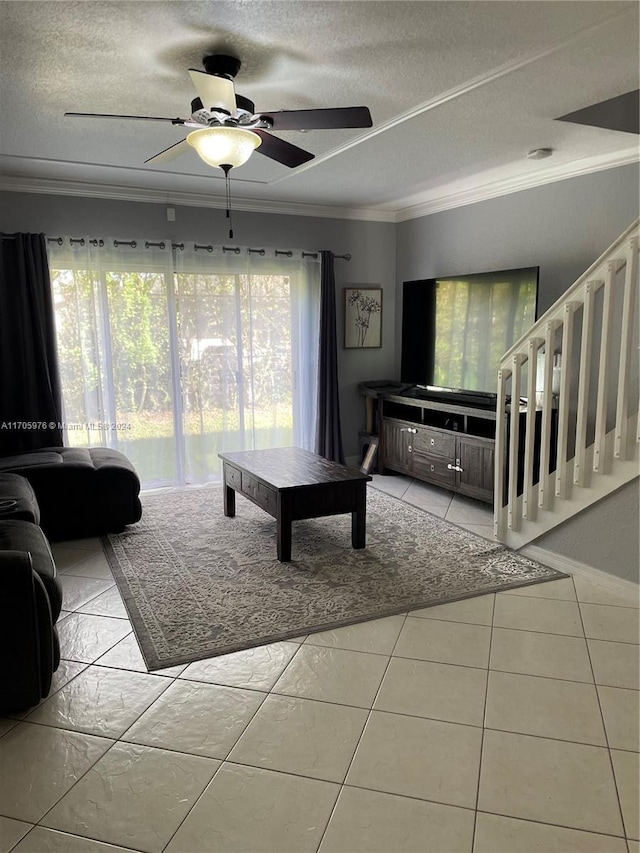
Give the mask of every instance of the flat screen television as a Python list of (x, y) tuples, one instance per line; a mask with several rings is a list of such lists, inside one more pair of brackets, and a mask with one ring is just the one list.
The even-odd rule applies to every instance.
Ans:
[(497, 372), (500, 358), (530, 327), (536, 320), (539, 267), (524, 268), (404, 282), (403, 291), (401, 362), (401, 382), (414, 385), (428, 397), (491, 405), (497, 394)]

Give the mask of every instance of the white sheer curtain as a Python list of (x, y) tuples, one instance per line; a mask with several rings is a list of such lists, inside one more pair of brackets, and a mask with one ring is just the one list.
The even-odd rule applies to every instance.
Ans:
[(218, 451), (292, 444), (312, 448), (315, 419), (319, 288), (319, 261), (296, 251), (286, 255), (265, 249), (263, 255), (240, 247), (232, 251), (189, 244), (173, 247), (167, 242), (100, 240), (85, 238), (49, 243), (67, 443), (72, 446), (108, 445), (122, 450), (133, 461), (145, 486), (202, 482), (219, 477)]
[(245, 248), (206, 247), (189, 244), (176, 251), (175, 298), (185, 440), (183, 462), (186, 481), (202, 481), (219, 471), (218, 451), (296, 445), (310, 449), (313, 445), (317, 391), (317, 360), (319, 317), (319, 261), (298, 252), (276, 255), (274, 250), (252, 250)]

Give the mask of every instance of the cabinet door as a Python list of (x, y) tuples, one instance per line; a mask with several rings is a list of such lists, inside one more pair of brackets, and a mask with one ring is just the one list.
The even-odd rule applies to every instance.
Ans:
[(409, 450), (413, 433), (408, 430), (413, 429), (414, 425), (408, 422), (396, 421), (384, 419), (384, 467), (410, 475), (411, 454)]
[(493, 440), (459, 434), (456, 438), (456, 464), (459, 468), (457, 476), (457, 490), (461, 493), (493, 504), (494, 472), (494, 448), (495, 444)]

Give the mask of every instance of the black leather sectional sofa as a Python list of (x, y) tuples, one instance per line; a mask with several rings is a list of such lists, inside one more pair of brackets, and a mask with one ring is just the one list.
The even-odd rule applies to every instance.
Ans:
[(141, 518), (140, 483), (134, 468), (122, 453), (105, 448), (80, 449), (68, 448), (50, 448), (9, 457), (0, 457), (0, 634), (0, 669), (2, 676), (0, 687), (0, 714), (24, 710), (38, 703), (50, 690), (52, 676), (59, 664), (60, 654), (56, 623), (62, 609), (62, 592), (48, 540), (74, 539), (120, 531)]
[(56, 575), (56, 567), (46, 536), (39, 525), (40, 511), (33, 490), (25, 478), (12, 474), (0, 474), (0, 623), (3, 636), (0, 646), (0, 665), (2, 672), (2, 683), (0, 689), (0, 714), (20, 711), (35, 705), (49, 693), (53, 672), (58, 668), (60, 653), (56, 624), (62, 605), (62, 590)]
[(36, 495), (41, 517), (40, 525), (50, 541), (80, 538), (120, 531), (128, 524), (137, 522), (141, 518), (140, 483), (133, 465), (121, 452), (107, 448), (82, 448), (52, 447), (11, 456), (0, 456), (0, 473), (12, 473), (21, 475), (29, 481)]

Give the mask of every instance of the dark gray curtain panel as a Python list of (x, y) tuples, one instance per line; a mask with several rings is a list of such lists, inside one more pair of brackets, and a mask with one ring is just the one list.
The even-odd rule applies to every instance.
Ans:
[(318, 404), (315, 452), (328, 460), (345, 463), (341, 431), (338, 385), (336, 310), (336, 295), (334, 265), (334, 254), (330, 251), (321, 251), (321, 286), (318, 394)]
[(41, 234), (0, 234), (0, 454), (4, 455), (63, 444), (61, 431), (58, 426), (62, 419), (60, 382), (57, 363), (53, 306), (45, 236)]

